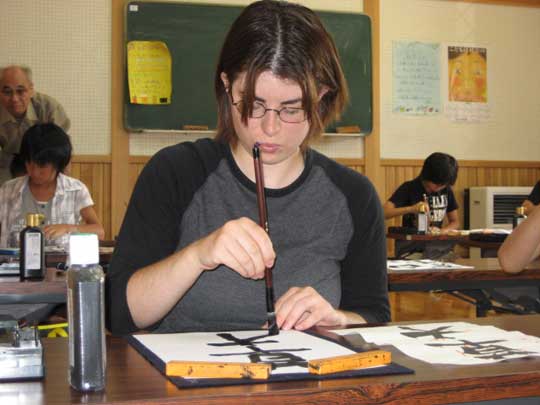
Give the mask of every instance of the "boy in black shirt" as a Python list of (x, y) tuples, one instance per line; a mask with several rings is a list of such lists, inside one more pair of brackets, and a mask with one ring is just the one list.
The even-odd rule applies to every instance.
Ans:
[[(453, 156), (443, 153), (437, 152), (430, 155), (424, 162), (422, 170), (418, 177), (401, 185), (383, 206), (385, 219), (402, 216), (402, 226), (407, 227), (416, 227), (416, 215), (420, 210), (426, 199), (429, 206), (430, 232), (435, 233), (443, 233), (459, 228), (458, 205), (451, 187), (456, 182), (458, 171), (458, 164)], [(422, 242), (396, 241), (396, 257), (407, 256), (415, 252), (422, 252), (424, 257), (434, 259), (449, 253), (454, 244), (446, 241), (431, 241), (426, 244)], [(444, 226), (445, 216), (448, 221)]]

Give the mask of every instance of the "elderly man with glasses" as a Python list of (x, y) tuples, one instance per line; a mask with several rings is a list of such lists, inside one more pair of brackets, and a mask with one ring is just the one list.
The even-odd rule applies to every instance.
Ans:
[(38, 123), (54, 123), (68, 132), (70, 121), (61, 105), (53, 98), (44, 94), (35, 92), (33, 86), (31, 68), (24, 66), (12, 65), (0, 68), (0, 185), (14, 175), (23, 174), (18, 171), (24, 171), (24, 165), (17, 165), (16, 155), (18, 154), (22, 137), (28, 128)]

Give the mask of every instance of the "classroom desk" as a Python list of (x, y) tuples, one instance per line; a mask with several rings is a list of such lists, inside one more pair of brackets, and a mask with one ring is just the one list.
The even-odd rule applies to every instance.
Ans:
[(397, 240), (418, 241), (454, 241), (458, 242), (468, 240), (468, 235), (450, 234), (441, 233), (437, 234), (414, 234), (396, 233), (392, 233), (388, 232), (386, 236), (391, 239)]
[[(57, 266), (65, 264), (67, 258), (65, 253), (60, 252), (46, 253), (46, 261), (47, 271), (44, 280), (36, 281), (28, 281), (20, 282), (19, 278), (15, 276), (0, 276), (0, 304), (25, 304), (46, 303), (53, 304), (66, 302), (66, 282), (64, 270), (57, 270)], [(113, 247), (100, 246), (100, 264), (105, 267), (110, 262), (113, 252)]]
[(437, 269), (432, 271), (420, 270), (414, 271), (388, 270), (388, 281), (389, 291), (429, 291), (436, 290), (448, 292), (458, 291), (472, 299), (477, 308), (477, 316), (484, 316), (487, 310), (492, 309), (491, 305), (483, 291), (484, 289), (511, 287), (536, 287), (540, 289), (540, 260), (530, 263), (522, 272), (515, 274), (505, 273), (501, 268), (496, 258), (484, 258), (482, 259), (457, 259), (455, 263), (474, 267), (473, 269), (453, 270), (445, 270)]
[(496, 257), (496, 253), (503, 242), (486, 242), (474, 240), (471, 240), (468, 235), (450, 234), (414, 234), (392, 233), (388, 232), (386, 236), (390, 239), (410, 241), (421, 241), (425, 242), (434, 241), (454, 241), (458, 244), (465, 247), (470, 248), (471, 256), (475, 258), (492, 257)]
[[(369, 404), (376, 403), (408, 405), (417, 404), (442, 404), (467, 401), (486, 401), (506, 398), (529, 397), (540, 397), (540, 358), (522, 359), (482, 366), (457, 366), (431, 365), (408, 357), (391, 348), (393, 361), (415, 370), (415, 374), (387, 376), (363, 377), (317, 381), (300, 381), (206, 388), (194, 388), (178, 389), (168, 381), (121, 338), (107, 336), (107, 380), (105, 392), (82, 394), (70, 389), (67, 380), (68, 355), (67, 338), (43, 339), (45, 353), (46, 377), (44, 381), (0, 384), (0, 390), (3, 399), (10, 403), (54, 404), (83, 403), (107, 404), (122, 403), (153, 404), (217, 404), (222, 405), (243, 403), (272, 404)], [(478, 319), (470, 322), (493, 325), (508, 330), (520, 330), (529, 335), (540, 336), (540, 315), (529, 315)]]
[(66, 284), (65, 272), (54, 268), (48, 268), (44, 280), (34, 281), (27, 281), (21, 282), (18, 277), (10, 276), (0, 277), (0, 304), (29, 304), (44, 303), (53, 304), (66, 302), (66, 293), (67, 289)]
[(540, 286), (540, 259), (530, 263), (522, 272), (515, 274), (510, 274), (503, 271), (496, 258), (485, 258), (481, 259), (457, 259), (454, 263), (474, 267), (473, 269), (452, 270), (436, 269), (432, 271), (420, 270), (388, 270), (389, 291), (419, 291), (469, 289), (524, 286)]
[[(47, 252), (45, 256), (46, 263), (46, 267), (64, 267), (67, 260), (67, 252)], [(99, 251), (99, 255), (100, 265), (106, 266), (110, 263), (114, 249), (114, 246), (105, 246), (100, 244)]]

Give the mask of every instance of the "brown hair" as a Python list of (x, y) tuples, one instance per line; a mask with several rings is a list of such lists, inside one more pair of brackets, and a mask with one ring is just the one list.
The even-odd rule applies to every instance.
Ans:
[[(231, 101), (221, 77), (222, 71), (226, 74), (231, 86), (241, 73), (246, 73), (242, 107), (242, 120), (246, 125), (255, 99), (255, 84), (260, 74), (269, 71), (282, 78), (294, 81), (302, 88), (303, 107), (306, 111), (311, 128), (302, 146), (304, 149), (310, 141), (319, 136), (330, 122), (339, 118), (348, 101), (347, 84), (340, 63), (338, 53), (331, 35), (327, 32), (318, 16), (311, 10), (303, 6), (282, 1), (262, 0), (253, 3), (246, 7), (231, 26), (222, 47), (215, 75), (215, 90), (218, 107), (218, 122), (216, 140), (234, 144), (237, 140), (231, 117)], [(319, 93), (326, 92), (319, 102)]]

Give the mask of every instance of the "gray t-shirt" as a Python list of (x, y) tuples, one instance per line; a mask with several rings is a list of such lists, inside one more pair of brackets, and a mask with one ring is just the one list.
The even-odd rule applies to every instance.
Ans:
[(42, 214), (44, 217), (43, 223), (47, 223), (52, 215), (52, 199), (46, 202), (38, 201), (34, 198), (28, 186), (23, 189), (22, 196), (21, 217), (24, 219), (27, 213), (35, 213)]
[[(381, 205), (374, 188), (365, 177), (336, 163), (312, 150), (307, 150), (305, 170), (295, 182), (283, 189), (266, 189), (269, 231), (277, 257), (272, 273), (276, 300), (293, 286), (312, 286), (334, 307), (358, 312), (369, 321), (378, 322), (389, 320), (386, 278), (386, 243)], [(135, 330), (125, 297), (125, 289), (130, 276), (138, 269), (162, 259), (219, 228), (228, 220), (245, 217), (258, 221), (255, 185), (238, 169), (228, 146), (207, 139), (164, 149), (148, 163), (138, 181), (126, 214), (107, 276), (108, 290), (109, 327), (115, 334)], [(151, 328), (157, 332), (251, 329), (259, 329), (266, 322), (265, 285), (263, 280), (245, 279), (224, 265), (213, 270), (204, 272), (191, 288), (163, 319)]]

